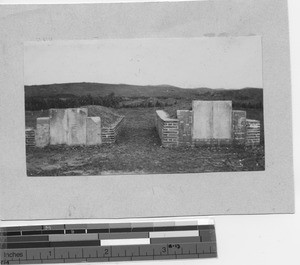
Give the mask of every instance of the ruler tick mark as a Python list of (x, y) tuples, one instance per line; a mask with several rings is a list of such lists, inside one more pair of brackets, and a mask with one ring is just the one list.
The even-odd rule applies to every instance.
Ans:
[[(170, 242), (166, 239), (154, 243), (155, 241), (146, 246), (142, 245), (130, 246), (125, 245), (121, 246), (101, 246), (101, 240), (102, 234), (106, 234), (107, 230), (110, 232), (119, 232), (118, 228), (110, 229), (98, 229), (94, 231), (86, 229), (70, 229), (64, 225), (63, 227), (69, 229), (57, 230), (52, 229), (53, 234), (61, 234), (63, 241), (70, 242), (65, 245), (62, 243), (58, 244), (59, 252), (56, 254), (56, 247), (51, 247), (51, 240), (47, 248), (42, 246), (47, 244), (38, 245), (38, 240), (34, 244), (37, 249), (32, 249), (30, 245), (23, 244), (23, 257), (14, 259), (17, 263), (22, 264), (31, 261), (35, 263), (46, 264), (51, 262), (55, 262), (69, 263), (78, 260), (78, 262), (83, 261), (90, 262), (94, 261), (135, 260), (152, 259), (150, 260), (163, 259), (165, 255), (172, 259), (189, 258), (188, 255), (197, 254), (190, 257), (202, 258), (206, 258), (208, 254), (212, 255), (217, 253), (216, 246), (216, 238), (212, 236), (206, 240), (204, 234), (200, 236), (200, 228), (199, 231), (198, 240), (194, 241), (189, 241), (184, 237), (182, 243)], [(79, 234), (78, 237), (86, 237), (88, 240), (88, 234), (93, 234), (94, 238), (98, 238), (93, 242), (85, 244), (81, 244), (67, 234)], [(143, 231), (131, 231), (133, 235), (137, 232), (138, 237), (140, 232), (143, 238), (147, 235), (150, 228), (147, 226)], [(31, 235), (20, 231), (18, 237), (24, 238), (22, 240), (23, 242), (26, 236), (32, 237), (31, 242), (38, 232)], [(182, 226), (182, 230), (190, 230), (190, 227), (186, 227)], [(214, 227), (212, 227), (210, 233), (214, 235)], [(17, 245), (18, 243), (12, 242), (11, 246)], [(204, 246), (203, 240), (208, 243)], [(169, 231), (167, 227), (163, 231)], [(204, 226), (203, 229), (209, 229)], [(10, 252), (15, 249), (9, 249)], [(14, 235), (10, 233), (8, 236)], [(126, 235), (131, 233), (126, 232)], [(118, 233), (113, 234), (118, 236)], [(72, 248), (76, 246), (79, 248)], [(41, 238), (40, 236), (35, 239)], [(49, 235), (43, 236), (43, 238)]]

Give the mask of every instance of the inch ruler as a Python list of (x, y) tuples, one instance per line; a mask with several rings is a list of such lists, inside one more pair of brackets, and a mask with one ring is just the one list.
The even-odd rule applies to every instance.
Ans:
[(108, 223), (70, 224), (64, 224), (11, 227), (4, 227), (0, 228), (1, 260), (1, 264), (20, 264), (51, 263), (98, 262), (120, 261), (143, 260), (184, 259), (212, 258), (217, 257), (217, 253), (215, 229), (213, 222), (206, 220), (204, 224), (199, 220), (192, 221), (160, 222)]

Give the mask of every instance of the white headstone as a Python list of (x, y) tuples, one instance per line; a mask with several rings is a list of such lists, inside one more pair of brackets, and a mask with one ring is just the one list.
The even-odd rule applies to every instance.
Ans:
[(216, 139), (232, 139), (232, 101), (193, 101), (192, 105), (193, 107), (193, 133), (192, 135), (193, 139), (203, 140)]
[(50, 144), (53, 145), (61, 144), (74, 145), (82, 145), (86, 144), (86, 128), (87, 108), (72, 108), (70, 109), (50, 109)]

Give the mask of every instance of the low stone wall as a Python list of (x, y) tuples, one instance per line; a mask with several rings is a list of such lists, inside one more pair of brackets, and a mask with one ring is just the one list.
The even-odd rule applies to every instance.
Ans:
[(156, 113), (156, 125), (157, 131), (161, 140), (163, 148), (164, 147), (175, 147), (179, 146), (179, 120), (177, 119), (171, 119), (170, 117), (165, 111), (161, 110), (157, 110)]
[(247, 119), (246, 122), (246, 135), (245, 144), (249, 146), (250, 145), (259, 145), (260, 143), (260, 121), (251, 119)]
[(108, 127), (102, 127), (101, 137), (102, 139), (102, 143), (115, 143), (120, 132), (122, 128), (125, 118), (124, 116), (121, 116), (117, 121), (110, 126)]
[(35, 130), (32, 128), (29, 128), (25, 129), (25, 136), (26, 142), (26, 146), (34, 146), (36, 145), (35, 138)]

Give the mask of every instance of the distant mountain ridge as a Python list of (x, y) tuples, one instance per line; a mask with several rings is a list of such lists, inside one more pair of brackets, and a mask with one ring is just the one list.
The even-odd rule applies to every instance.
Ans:
[(38, 97), (65, 97), (69, 98), (87, 95), (104, 97), (112, 93), (116, 96), (127, 97), (132, 97), (136, 98), (141, 97), (155, 97), (191, 99), (202, 97), (209, 97), (217, 99), (220, 98), (228, 99), (237, 97), (243, 99), (249, 99), (262, 101), (263, 92), (262, 88), (225, 89), (197, 88), (185, 89), (178, 87), (168, 85), (150, 86), (145, 86), (121, 84), (88, 83), (66, 83), (62, 84), (36, 85), (29, 86), (25, 86), (25, 98)]

